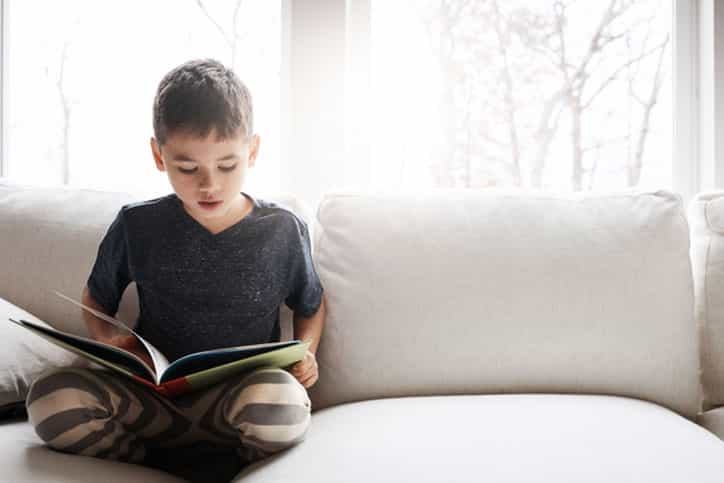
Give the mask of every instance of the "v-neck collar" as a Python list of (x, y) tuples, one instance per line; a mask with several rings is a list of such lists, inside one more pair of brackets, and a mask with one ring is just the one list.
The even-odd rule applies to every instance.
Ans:
[(190, 225), (195, 226), (197, 230), (201, 231), (209, 238), (216, 239), (229, 232), (233, 231), (241, 225), (246, 223), (257, 216), (259, 209), (259, 205), (256, 199), (250, 195), (244, 192), (239, 192), (251, 202), (252, 208), (245, 216), (231, 225), (216, 233), (214, 233), (204, 226), (186, 211), (180, 198), (174, 193), (170, 195), (170, 196), (180, 213), (181, 218), (185, 219)]

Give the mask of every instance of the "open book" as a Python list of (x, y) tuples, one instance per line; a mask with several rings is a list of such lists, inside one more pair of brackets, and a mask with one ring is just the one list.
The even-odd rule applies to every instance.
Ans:
[(189, 354), (170, 363), (162, 353), (125, 324), (107, 315), (56, 292), (61, 297), (77, 305), (101, 319), (119, 328), (121, 332), (133, 334), (141, 342), (148, 352), (153, 363), (152, 368), (141, 358), (129, 351), (89, 338), (67, 333), (51, 327), (24, 320), (8, 319), (12, 322), (44, 338), (52, 343), (82, 356), (96, 363), (143, 383), (166, 397), (171, 397), (212, 385), (233, 375), (264, 366), (283, 368), (303, 359), (311, 342), (295, 340), (215, 349)]

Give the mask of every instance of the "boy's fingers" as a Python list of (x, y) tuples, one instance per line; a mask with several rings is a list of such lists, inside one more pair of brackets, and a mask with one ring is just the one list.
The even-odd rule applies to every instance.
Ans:
[(311, 386), (317, 380), (318, 376), (316, 373), (313, 373), (307, 377), (300, 380), (300, 381), (305, 388)]
[(294, 375), (297, 375), (300, 381), (300, 382), (312, 377), (316, 375), (318, 375), (318, 371), (316, 367), (312, 366), (308, 368), (307, 367), (304, 371), (300, 371), (300, 373)]

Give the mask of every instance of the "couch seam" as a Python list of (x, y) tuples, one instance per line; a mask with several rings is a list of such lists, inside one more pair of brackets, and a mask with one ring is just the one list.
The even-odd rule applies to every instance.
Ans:
[(711, 395), (707, 393), (709, 392), (704, 380), (708, 381), (709, 373), (705, 374), (706, 361), (710, 359), (710, 352), (708, 340), (708, 333), (709, 325), (708, 320), (710, 300), (709, 293), (709, 265), (711, 246), (711, 234), (707, 232), (706, 239), (706, 248), (704, 260), (703, 288), (702, 321), (700, 347), (701, 354), (700, 363), (700, 369), (701, 373), (700, 378), (701, 393), (700, 410), (703, 414), (705, 403), (711, 404)]

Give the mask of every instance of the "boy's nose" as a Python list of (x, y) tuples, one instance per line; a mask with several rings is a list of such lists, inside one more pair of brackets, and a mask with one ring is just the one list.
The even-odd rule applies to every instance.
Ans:
[(213, 175), (207, 174), (202, 174), (200, 181), (200, 185), (199, 186), (202, 191), (207, 192), (216, 190), (218, 186), (218, 181)]

